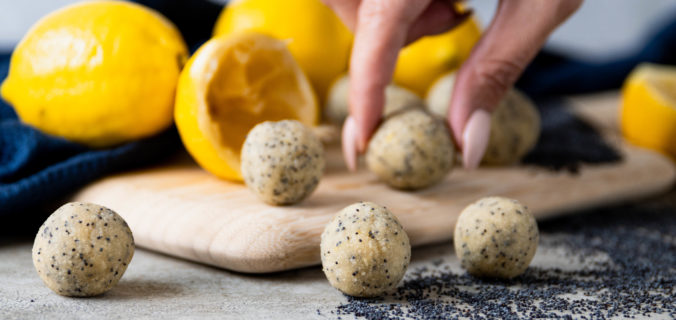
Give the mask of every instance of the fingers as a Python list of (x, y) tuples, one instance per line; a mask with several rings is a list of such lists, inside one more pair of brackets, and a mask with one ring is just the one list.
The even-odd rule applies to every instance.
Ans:
[(462, 137), (465, 145), (473, 146), (471, 148), (467, 148), (463, 153), (463, 163), (466, 169), (476, 169), (484, 155), (490, 136), (490, 131), (483, 128), (490, 128), (491, 120), (491, 114), (487, 111), (483, 109), (477, 109), (471, 116), (468, 121)]
[[(550, 33), (579, 7), (581, 0), (502, 0), (499, 5), (495, 17), (468, 59), (459, 71), (449, 108), (448, 120), (456, 140), (465, 154), (472, 154), (465, 162), (465, 167), (476, 167), (481, 158), (476, 155), (483, 155), (489, 135), (490, 125), (480, 121), (472, 121), (473, 125), (469, 129), (469, 121), (478, 110), (493, 111), (508, 89), (512, 87), (524, 69), (544, 43)], [(463, 134), (467, 130), (473, 134)]]
[(357, 147), (360, 152), (364, 152), (367, 142), (381, 117), (384, 101), (384, 88), (390, 82), (399, 51), (406, 39), (408, 29), (413, 22), (425, 9), (430, 1), (382, 0), (364, 0), (359, 9), (350, 67), (350, 112), (356, 124)]
[(352, 171), (356, 171), (357, 167), (356, 139), (355, 133), (356, 131), (356, 125), (353, 118), (350, 116), (348, 116), (345, 121), (343, 126), (342, 133), (342, 138), (343, 156), (349, 170)]
[(410, 27), (407, 36), (405, 43), (408, 44), (424, 36), (439, 34), (447, 31), (462, 23), (473, 14), (471, 10), (460, 12), (456, 8), (455, 1), (449, 1), (437, 0), (431, 2), (428, 6)]
[(324, 3), (332, 9), (349, 29), (353, 31), (355, 30), (358, 9), (362, 0), (323, 0)]
[[(442, 33), (449, 30), (463, 22), (467, 17), (471, 16), (471, 11), (458, 12), (455, 5), (460, 0), (433, 0), (418, 18), (411, 26), (407, 34), (406, 44), (411, 43), (423, 36)], [(354, 31), (357, 19), (357, 14), (362, 0), (323, 0), (323, 2), (333, 10), (350, 30)]]

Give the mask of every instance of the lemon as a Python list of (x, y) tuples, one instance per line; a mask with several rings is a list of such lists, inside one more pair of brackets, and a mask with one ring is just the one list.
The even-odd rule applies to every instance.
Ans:
[(184, 145), (200, 166), (219, 177), (241, 182), (240, 161), (240, 152), (247, 133), (258, 123), (269, 120), (295, 119), (307, 125), (314, 125), (318, 122), (319, 112), (315, 96), (308, 80), (286, 47), (284, 42), (262, 34), (246, 32), (225, 37), (213, 38), (200, 47), (190, 59), (181, 73), (176, 96), (175, 121)]
[(676, 67), (650, 64), (641, 64), (629, 75), (622, 89), (620, 120), (621, 131), (626, 139), (636, 145), (655, 150), (668, 155), (676, 161)]
[(480, 37), (481, 33), (478, 23), (474, 18), (470, 17), (454, 29), (438, 35), (424, 37), (408, 45), (400, 51), (393, 77), (394, 83), (413, 91), (421, 97), (425, 96), (428, 89), (435, 80), (459, 67), (468, 57), (473, 47)]
[(167, 20), (155, 11), (133, 3), (112, 1), (96, 1), (80, 3), (65, 7), (44, 17), (33, 26), (18, 45), (11, 58), (9, 74), (2, 86), (2, 97), (13, 105), (21, 120), (47, 133), (95, 147), (104, 147), (151, 135), (169, 126), (172, 121), (172, 110), (176, 84), (180, 70), (188, 55), (186, 46), (178, 30)]
[(288, 42), (288, 48), (309, 78), (320, 100), (323, 101), (331, 83), (336, 77), (347, 70), (352, 40), (352, 36), (349, 30), (333, 12), (319, 0), (294, 0), (280, 1), (258, 0), (236, 0), (230, 2), (224, 9), (217, 21), (214, 31), (214, 36), (221, 36), (243, 31), (256, 31)]

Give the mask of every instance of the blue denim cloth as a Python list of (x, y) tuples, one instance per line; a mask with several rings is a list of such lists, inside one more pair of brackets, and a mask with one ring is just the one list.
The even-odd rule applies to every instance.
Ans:
[[(106, 149), (93, 149), (44, 134), (20, 122), (12, 108), (0, 100), (0, 216), (15, 214), (31, 214), (48, 204), (58, 200), (96, 179), (111, 173), (157, 162), (170, 156), (181, 145), (174, 127), (154, 137)], [(517, 85), (532, 96), (538, 97), (594, 91), (618, 87), (631, 69), (640, 61), (649, 61), (672, 64), (676, 62), (676, 22), (664, 27), (638, 54), (601, 64), (589, 64), (543, 51), (529, 67)], [(156, 9), (176, 23), (191, 49), (195, 49), (210, 36), (215, 21), (222, 7), (207, 1), (179, 0), (168, 1), (156, 0), (138, 1)], [(10, 53), (0, 54), (0, 80), (6, 77)]]

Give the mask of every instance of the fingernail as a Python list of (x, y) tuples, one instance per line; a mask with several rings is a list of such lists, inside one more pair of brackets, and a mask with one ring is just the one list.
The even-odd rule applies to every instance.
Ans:
[(353, 120), (354, 132), (356, 143), (356, 148), (359, 153), (364, 153), (366, 148), (366, 140), (363, 136), (363, 132), (358, 128), (360, 128), (357, 124), (355, 120)]
[(356, 124), (353, 118), (350, 116), (346, 118), (343, 126), (342, 135), (342, 144), (343, 156), (347, 166), (350, 171), (356, 171), (357, 167), (357, 154), (356, 145), (357, 141), (356, 130)]
[(463, 157), (464, 167), (467, 169), (474, 169), (478, 167), (485, 153), (490, 135), (491, 114), (487, 111), (483, 109), (478, 109), (473, 112), (468, 121), (463, 132)]

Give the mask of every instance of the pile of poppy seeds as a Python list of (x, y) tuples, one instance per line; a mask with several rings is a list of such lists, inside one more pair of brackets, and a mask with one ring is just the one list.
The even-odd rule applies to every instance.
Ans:
[(556, 171), (567, 171), (574, 174), (579, 173), (581, 164), (604, 164), (618, 162), (622, 158), (620, 153), (604, 141), (603, 137), (585, 120), (570, 112), (564, 101), (556, 99), (550, 99), (536, 102), (541, 116), (541, 132), (536, 145), (525, 157), (522, 162), (526, 165), (542, 167)]
[[(328, 312), (334, 316), (362, 317), (366, 319), (453, 319), (458, 318), (481, 319), (506, 319), (559, 318), (602, 319), (614, 317), (632, 318), (657, 315), (676, 318), (676, 205), (633, 205), (598, 210), (583, 214), (546, 221), (540, 224), (542, 240), (538, 251), (546, 251), (557, 256), (560, 266), (532, 266), (522, 275), (511, 280), (492, 280), (472, 277), (454, 263), (439, 261), (410, 270), (396, 291), (377, 299), (360, 299), (347, 296), (347, 302)], [(453, 255), (451, 245), (447, 255)]]
[[(346, 296), (347, 302), (327, 312), (317, 313), (339, 318), (390, 319), (530, 319), (534, 318), (573, 319), (639, 318), (649, 316), (676, 318), (676, 191), (661, 200), (644, 203), (599, 209), (575, 215), (540, 222), (541, 241), (537, 252), (554, 258), (554, 263), (533, 263), (524, 274), (511, 280), (483, 279), (471, 276), (461, 269), (457, 260), (441, 260), (411, 269), (395, 291), (376, 299), (355, 298)], [(543, 135), (538, 145), (524, 161), (529, 164), (577, 174), (580, 163), (606, 163), (620, 160), (620, 155), (611, 147), (587, 124), (559, 106), (551, 106), (543, 111)], [(452, 245), (444, 256), (453, 257)]]

